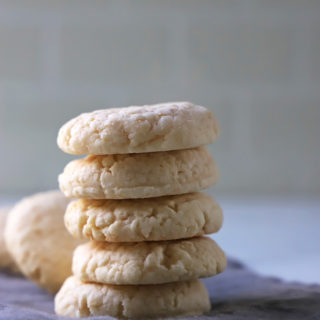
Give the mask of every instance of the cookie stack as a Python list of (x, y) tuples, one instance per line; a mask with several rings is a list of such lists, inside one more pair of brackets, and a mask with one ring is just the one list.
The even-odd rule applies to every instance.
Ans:
[(76, 248), (73, 258), (73, 276), (67, 279), (55, 300), (55, 311), (62, 316), (81, 317), (107, 315), (119, 318), (141, 318), (198, 315), (211, 309), (208, 294), (199, 278), (211, 276), (222, 272), (226, 265), (225, 254), (212, 239), (202, 236), (216, 232), (221, 228), (223, 218), (221, 208), (210, 196), (197, 192), (216, 183), (218, 179), (218, 168), (204, 145), (212, 142), (218, 137), (218, 126), (212, 113), (203, 107), (186, 102), (176, 102), (154, 105), (101, 110), (83, 114), (65, 124), (59, 131), (58, 144), (63, 151), (73, 154), (90, 154), (85, 158), (70, 162), (59, 177), (60, 189), (70, 198), (80, 198), (70, 203), (65, 214), (65, 224), (70, 233), (76, 238), (86, 238), (92, 240)]

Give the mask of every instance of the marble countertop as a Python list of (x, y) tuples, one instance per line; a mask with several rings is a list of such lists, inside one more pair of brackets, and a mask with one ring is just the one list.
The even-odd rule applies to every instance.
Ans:
[[(220, 232), (212, 236), (229, 255), (240, 260), (253, 270), (263, 275), (278, 277), (285, 280), (320, 284), (320, 275), (319, 271), (320, 263), (320, 199), (316, 197), (304, 196), (246, 196), (216, 195), (215, 197), (224, 210), (224, 225)], [(14, 203), (19, 198), (14, 196), (0, 196), (0, 206)]]

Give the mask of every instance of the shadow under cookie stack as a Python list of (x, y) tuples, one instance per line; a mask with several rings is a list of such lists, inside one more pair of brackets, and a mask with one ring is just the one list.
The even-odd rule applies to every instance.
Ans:
[(83, 114), (65, 124), (59, 131), (58, 145), (65, 152), (78, 155), (89, 154), (86, 158), (75, 160), (69, 163), (59, 177), (60, 188), (68, 198), (80, 198), (70, 203), (65, 214), (65, 224), (69, 232), (76, 238), (90, 239), (90, 241), (76, 248), (73, 258), (72, 276), (66, 280), (55, 299), (56, 314), (72, 317), (82, 317), (107, 315), (117, 318), (148, 318), (198, 315), (210, 310), (210, 302), (206, 288), (199, 279), (215, 275), (223, 271), (226, 265), (225, 254), (212, 239), (203, 235), (216, 232), (220, 229), (223, 219), (221, 208), (213, 199), (199, 191), (215, 184), (219, 178), (217, 166), (204, 145), (212, 142), (218, 137), (218, 125), (212, 113), (203, 107), (186, 102), (174, 102), (147, 106), (100, 110)]

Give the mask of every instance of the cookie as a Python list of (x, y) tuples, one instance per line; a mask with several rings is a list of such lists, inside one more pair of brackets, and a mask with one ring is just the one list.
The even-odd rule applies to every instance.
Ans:
[(188, 238), (216, 232), (221, 228), (223, 220), (222, 210), (215, 200), (203, 193), (193, 193), (189, 194), (146, 199), (124, 200), (102, 200), (80, 199), (72, 202), (68, 205), (65, 216), (65, 224), (69, 232), (76, 238), (85, 238), (99, 241), (116, 242), (132, 242), (149, 241), (170, 240)]
[(53, 191), (37, 194), (26, 198), (16, 204), (10, 212), (5, 230), (5, 239), (8, 249), (19, 267), (22, 273), (33, 280), (40, 286), (53, 293), (59, 289), (63, 282), (71, 273), (72, 254), (75, 247), (82, 242), (73, 238), (67, 231), (64, 226), (63, 216), (69, 200), (59, 191)]
[(91, 155), (83, 159), (79, 159), (72, 161), (65, 167), (64, 171), (59, 177), (59, 182), (60, 188), (67, 197), (76, 198), (105, 199), (126, 199), (145, 198), (188, 193), (195, 192), (208, 187), (216, 183), (219, 175), (217, 165), (205, 147), (198, 147), (198, 148), (174, 151), (121, 155), (111, 155), (99, 156)]
[(0, 268), (3, 268), (8, 269), (14, 272), (18, 272), (18, 268), (16, 264), (7, 249), (4, 239), (4, 231), (7, 219), (7, 217), (11, 209), (11, 207), (2, 207), (4, 208), (0, 208)]
[(72, 271), (77, 277), (83, 281), (120, 285), (157, 284), (188, 280), (211, 276), (219, 273), (223, 271), (226, 265), (226, 258), (224, 253), (212, 239), (205, 237), (191, 238), (193, 239), (153, 242), (125, 243), (114, 243), (91, 241), (78, 247), (74, 253), (72, 267)]
[(61, 289), (55, 297), (55, 311), (58, 315), (68, 317), (109, 316), (120, 319), (129, 319), (164, 318), (178, 316), (192, 316), (199, 315), (210, 310), (210, 302), (206, 288), (200, 280), (196, 280), (176, 283), (159, 285), (119, 286), (91, 283), (84, 283), (73, 276), (66, 280)]
[(154, 152), (174, 150), (191, 148), (211, 143), (216, 139), (219, 133), (218, 125), (216, 119), (210, 111), (203, 107), (195, 105), (189, 102), (173, 102), (161, 104), (99, 110), (89, 113), (82, 114), (66, 123), (59, 131), (57, 142), (59, 147), (65, 152), (72, 154), (93, 154), (97, 155), (108, 154), (120, 154)]

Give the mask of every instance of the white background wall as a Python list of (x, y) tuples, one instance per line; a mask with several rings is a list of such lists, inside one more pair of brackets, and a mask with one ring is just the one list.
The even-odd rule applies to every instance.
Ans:
[(215, 188), (218, 192), (235, 193), (320, 193), (320, 0), (288, 0), (270, 1), (266, 0), (218, 1), (190, 0), (78, 1), (24, 1), (0, 1), (0, 194), (28, 193), (55, 187), (57, 175), (72, 157), (63, 154), (56, 146), (57, 131), (63, 123), (79, 113), (105, 107), (162, 102), (173, 100), (189, 100), (208, 107), (216, 114), (221, 126), (221, 138), (210, 148), (221, 169), (221, 181)]

